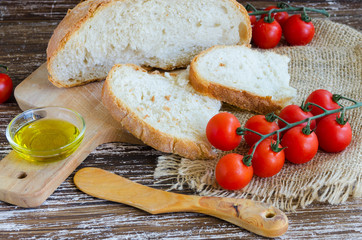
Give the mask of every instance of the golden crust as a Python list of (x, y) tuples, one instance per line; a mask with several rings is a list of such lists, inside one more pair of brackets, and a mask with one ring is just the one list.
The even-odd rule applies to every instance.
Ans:
[(189, 76), (190, 82), (194, 89), (203, 94), (209, 96), (238, 107), (242, 109), (259, 113), (266, 114), (272, 112), (279, 112), (283, 108), (284, 104), (292, 98), (285, 99), (278, 101), (272, 100), (271, 96), (259, 96), (250, 92), (237, 89), (229, 87), (216, 83), (210, 82), (206, 79), (200, 76), (196, 69), (197, 69), (196, 65), (199, 58), (211, 51), (215, 48), (222, 48), (227, 46), (215, 46), (203, 51), (193, 59), (190, 65), (190, 74)]
[(244, 36), (240, 36), (240, 40), (239, 44), (241, 45), (245, 45), (249, 47), (251, 46), (250, 44), (252, 36), (252, 29), (251, 25), (250, 18), (247, 11), (242, 4), (241, 4), (235, 0), (231, 0), (234, 4), (237, 7), (244, 17), (244, 18), (246, 21), (245, 27), (246, 26), (245, 32), (246, 30), (246, 35)]
[(63, 49), (66, 43), (75, 32), (79, 30), (84, 23), (90, 18), (91, 18), (98, 9), (105, 6), (114, 0), (90, 0), (82, 2), (75, 6), (75, 8), (71, 10), (68, 10), (67, 14), (64, 18), (55, 29), (53, 34), (50, 39), (48, 45), (46, 52), (47, 52), (47, 60), (48, 78), (55, 86), (60, 87), (69, 87), (82, 85), (104, 79), (97, 79), (89, 80), (83, 83), (77, 82), (73, 84), (63, 84), (57, 81), (52, 77), (51, 64), (53, 59), (57, 54), (57, 53)]
[(72, 87), (85, 85), (89, 83), (98, 81), (102, 81), (105, 79), (103, 78), (96, 79), (92, 79), (85, 81), (80, 82), (78, 81), (73, 82), (75, 83), (69, 84), (64, 84), (63, 82), (59, 82), (54, 79), (53, 78), (49, 73), (48, 75), (48, 80), (55, 86), (59, 88), (64, 88), (62, 87), (68, 88)]
[[(136, 137), (143, 141), (146, 144), (160, 151), (170, 153), (174, 153), (190, 159), (211, 159), (216, 157), (216, 153), (212, 151), (211, 145), (207, 142), (196, 142), (186, 139), (177, 138), (169, 134), (159, 131), (149, 124), (145, 122), (126, 105), (119, 99), (117, 99), (112, 90), (109, 82), (115, 69), (123, 65), (121, 64), (116, 64), (111, 70), (103, 86), (102, 93), (102, 101), (105, 106), (110, 112), (113, 117), (122, 124), (123, 127)], [(124, 64), (134, 68), (134, 70), (148, 72), (144, 69), (134, 64)]]
[[(48, 78), (55, 86), (60, 87), (70, 87), (82, 85), (92, 82), (102, 80), (104, 79), (96, 79), (90, 80), (83, 82), (74, 82), (74, 84), (65, 84), (58, 81), (52, 77), (52, 70), (51, 65), (54, 58), (64, 47), (66, 43), (71, 37), (74, 33), (80, 29), (86, 21), (94, 15), (96, 11), (104, 7), (108, 4), (112, 2), (121, 1), (125, 0), (87, 0), (89, 1), (84, 1), (76, 5), (74, 9), (68, 11), (67, 15), (63, 19), (56, 28), (48, 44), (47, 51), (47, 60)], [(229, 0), (238, 8), (243, 15), (246, 21), (246, 36), (240, 36), (240, 40), (238, 44), (249, 44), (251, 40), (251, 36), (252, 32), (251, 28), (250, 19), (247, 12), (243, 6), (235, 0)], [(181, 67), (186, 67), (188, 63), (181, 66), (175, 66), (171, 63), (162, 69), (167, 70), (172, 70)]]

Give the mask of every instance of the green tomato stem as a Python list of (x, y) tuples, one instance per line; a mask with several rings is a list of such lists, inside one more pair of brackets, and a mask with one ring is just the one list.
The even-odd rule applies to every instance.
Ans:
[(332, 96), (333, 102), (334, 100), (337, 104), (338, 102), (338, 101), (342, 99), (347, 100), (354, 103), (355, 104), (358, 102), (354, 100), (343, 96), (339, 94), (333, 94), (333, 98)]
[(343, 107), (343, 109), (341, 113), (340, 117), (338, 117), (338, 114), (336, 118), (337, 123), (341, 124), (339, 125), (344, 125), (348, 122), (348, 118), (345, 118), (345, 114), (346, 108)]
[(0, 68), (4, 68), (5, 70), (5, 74), (8, 70), (8, 67), (4, 65), (1, 65), (0, 63)]
[(324, 111), (324, 113), (328, 111), (328, 110), (314, 103), (309, 102), (305, 105), (307, 109), (308, 108), (309, 108), (310, 105), (316, 106), (317, 107)]
[(272, 17), (272, 13), (275, 12), (276, 9), (270, 9), (272, 10), (268, 11), (268, 15), (264, 17), (264, 22), (269, 23), (275, 22), (274, 21), (274, 17)]
[(289, 124), (291, 124), (282, 118), (276, 115), (276, 118), (288, 125)]
[(311, 22), (311, 18), (307, 15), (306, 9), (307, 8), (303, 7), (303, 12), (301, 14), (301, 18), (303, 21), (309, 23), (307, 22)]
[(290, 4), (283, 2), (279, 2), (278, 4), (277, 2), (277, 7), (280, 8), (289, 8), (292, 6)]
[(260, 136), (262, 136), (264, 135), (260, 133), (253, 130), (247, 128), (243, 128), (239, 127), (238, 129), (237, 127), (236, 133), (239, 135), (245, 135), (245, 132), (248, 131), (256, 134)]
[(246, 10), (249, 11), (253, 11), (253, 12), (258, 10), (252, 5), (253, 4), (247, 3), (245, 7)]

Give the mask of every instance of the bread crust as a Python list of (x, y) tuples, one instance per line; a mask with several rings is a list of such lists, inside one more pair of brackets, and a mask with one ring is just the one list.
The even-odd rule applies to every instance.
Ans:
[(46, 51), (47, 55), (47, 60), (48, 78), (55, 86), (60, 87), (69, 87), (82, 85), (91, 82), (92, 82), (104, 79), (95, 79), (89, 80), (83, 83), (76, 82), (73, 84), (65, 84), (60, 81), (57, 81), (53, 76), (51, 66), (52, 62), (54, 58), (64, 47), (66, 43), (71, 37), (71, 36), (81, 28), (86, 21), (94, 15), (97, 10), (105, 6), (114, 0), (91, 0), (87, 1), (80, 2), (74, 9), (68, 11), (66, 15), (56, 28), (48, 43), (48, 46)]
[[(57, 80), (54, 76), (51, 66), (53, 61), (56, 56), (64, 47), (66, 43), (84, 24), (86, 22), (95, 15), (96, 12), (105, 7), (109, 4), (115, 2), (124, 1), (126, 0), (87, 0), (89, 1), (84, 1), (75, 6), (72, 10), (68, 10), (68, 12), (64, 18), (59, 24), (54, 31), (54, 32), (49, 41), (47, 49), (47, 60), (48, 78), (55, 86), (60, 87), (70, 87), (82, 85), (92, 82), (96, 81), (103, 80), (103, 78), (99, 79), (92, 79), (85, 81), (79, 82), (75, 82), (71, 84), (67, 84)], [(247, 22), (245, 23), (246, 29), (246, 36), (240, 36), (239, 44), (250, 43), (252, 33), (251, 28), (250, 19), (247, 12), (243, 6), (235, 0), (226, 0), (233, 3), (242, 14)], [(171, 63), (162, 69), (164, 70), (172, 70), (176, 68), (182, 67), (186, 67), (189, 63), (185, 65), (181, 66), (175, 66)]]
[[(148, 145), (163, 152), (172, 153), (191, 159), (211, 159), (215, 158), (217, 154), (212, 149), (211, 145), (207, 142), (196, 142), (186, 139), (177, 138), (167, 133), (159, 131), (149, 124), (144, 121), (123, 102), (115, 96), (110, 86), (110, 83), (114, 70), (123, 64), (116, 64), (111, 70), (104, 83), (102, 91), (102, 101), (104, 105), (110, 112), (114, 119), (120, 122), (125, 129)], [(124, 64), (133, 68), (138, 71), (148, 72), (146, 70), (139, 66), (132, 64)], [(156, 74), (163, 74), (161, 73), (153, 73)]]
[(211, 82), (201, 76), (197, 71), (197, 63), (198, 59), (202, 57), (209, 52), (216, 48), (223, 48), (227, 46), (215, 46), (203, 51), (193, 59), (190, 65), (190, 71), (189, 76), (190, 82), (194, 89), (203, 94), (246, 110), (255, 112), (265, 114), (272, 112), (279, 112), (283, 107), (291, 98), (286, 98), (278, 101), (272, 100), (272, 96), (259, 96), (253, 93), (246, 91), (222, 85), (217, 83)]

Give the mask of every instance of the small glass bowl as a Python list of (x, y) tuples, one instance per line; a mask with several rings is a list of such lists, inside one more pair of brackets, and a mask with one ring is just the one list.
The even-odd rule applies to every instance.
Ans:
[[(61, 107), (44, 107), (40, 108), (30, 109), (16, 116), (9, 124), (6, 130), (6, 136), (12, 148), (23, 158), (29, 161), (36, 162), (49, 162), (58, 161), (64, 159), (73, 153), (79, 146), (83, 139), (85, 131), (85, 122), (82, 116), (78, 113), (70, 109)], [(27, 124), (40, 119), (57, 119), (66, 121), (72, 124), (78, 128), (79, 132), (78, 136), (71, 142), (59, 148), (50, 150), (36, 150), (36, 151), (28, 149), (18, 144), (14, 141), (14, 137), (18, 130)]]

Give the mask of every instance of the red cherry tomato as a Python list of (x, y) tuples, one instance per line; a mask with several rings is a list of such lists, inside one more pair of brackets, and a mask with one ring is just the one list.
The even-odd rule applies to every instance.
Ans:
[[(326, 110), (330, 110), (339, 109), (340, 107), (337, 103), (333, 101), (333, 94), (326, 90), (322, 89), (318, 89), (318, 90), (313, 91), (308, 97), (305, 102), (306, 103), (310, 102), (318, 105), (326, 109)], [(311, 108), (311, 113), (314, 115), (318, 115), (323, 113), (324, 111), (319, 108), (315, 106), (310, 106)]]
[(215, 170), (215, 174), (216, 180), (221, 187), (228, 190), (236, 190), (240, 189), (244, 187), (251, 181), (253, 174), (253, 166), (246, 166), (243, 162), (243, 156), (235, 153), (231, 153), (224, 156), (218, 162)]
[[(255, 15), (249, 15), (250, 19), (251, 25), (254, 25), (255, 24), (257, 20)], [(254, 11), (248, 11), (248, 13), (252, 13)]]
[(9, 99), (12, 93), (13, 88), (13, 84), (11, 79), (8, 75), (4, 73), (0, 73), (0, 104), (4, 102)]
[[(278, 12), (276, 13), (272, 13), (271, 16), (274, 17), (275, 20), (282, 26), (289, 17), (289, 14), (286, 12)], [(266, 8), (265, 7), (264, 11), (268, 11), (272, 9), (281, 9), (275, 6), (270, 6)], [(263, 18), (269, 14), (264, 14), (260, 17)]]
[(305, 45), (309, 43), (310, 43), (313, 38), (315, 31), (315, 30), (314, 26), (312, 22), (307, 22), (303, 21), (301, 16), (299, 15), (294, 15), (290, 17), (284, 22), (283, 29), (284, 36), (287, 42), (291, 45)]
[[(271, 139), (266, 139), (260, 142), (255, 151), (252, 159), (252, 163), (254, 174), (260, 177), (270, 177), (275, 175), (280, 172), (285, 162), (285, 158), (284, 149), (278, 152), (276, 152), (272, 149), (271, 144), (277, 142)], [(248, 153), (248, 155), (252, 153), (253, 148), (251, 148)], [(279, 149), (283, 147), (279, 144)]]
[(272, 23), (265, 22), (265, 18), (261, 18), (260, 20), (256, 22), (252, 29), (252, 37), (254, 44), (260, 48), (266, 49), (273, 48), (279, 44), (282, 34), (282, 29), (280, 25), (275, 19)]
[[(270, 122), (266, 119), (264, 115), (254, 115), (254, 116), (247, 120), (244, 127), (255, 131), (263, 135), (268, 134), (275, 131), (279, 129), (279, 128), (276, 122)], [(248, 145), (250, 146), (254, 145), (257, 141), (259, 141), (261, 137), (258, 135), (254, 133), (247, 131), (245, 131), (245, 133), (244, 138)], [(274, 136), (270, 137), (276, 140), (277, 139), (277, 135), (272, 135)]]
[(318, 138), (320, 148), (327, 152), (339, 152), (345, 149), (350, 143), (352, 139), (352, 131), (349, 123), (342, 124), (338, 123), (336, 119), (336, 115), (329, 115), (321, 120), (317, 125), (316, 134)]
[(303, 126), (297, 126), (292, 128), (285, 133), (282, 139), (281, 144), (283, 147), (287, 147), (284, 149), (285, 153), (285, 158), (289, 161), (296, 164), (300, 164), (305, 163), (309, 161), (314, 157), (317, 152), (318, 148), (318, 140), (316, 135), (313, 131), (309, 135), (302, 133)]
[(236, 133), (236, 129), (241, 126), (239, 121), (233, 114), (226, 112), (222, 112), (217, 114), (209, 120), (206, 129), (206, 135), (210, 143), (216, 148), (225, 151), (233, 150), (235, 148), (239, 145), (242, 137)]
[[(289, 123), (294, 123), (305, 119), (311, 117), (313, 117), (313, 114), (311, 112), (307, 112), (303, 110), (300, 106), (296, 105), (289, 105), (287, 106), (280, 111), (279, 117), (283, 119)], [(284, 128), (286, 125), (283, 121), (279, 120), (278, 119), (278, 124), (280, 128)], [(312, 120), (310, 126), (311, 129), (314, 129), (316, 125), (316, 121), (314, 120)], [(304, 123), (299, 125), (302, 126), (306, 126), (307, 124), (307, 122)]]

